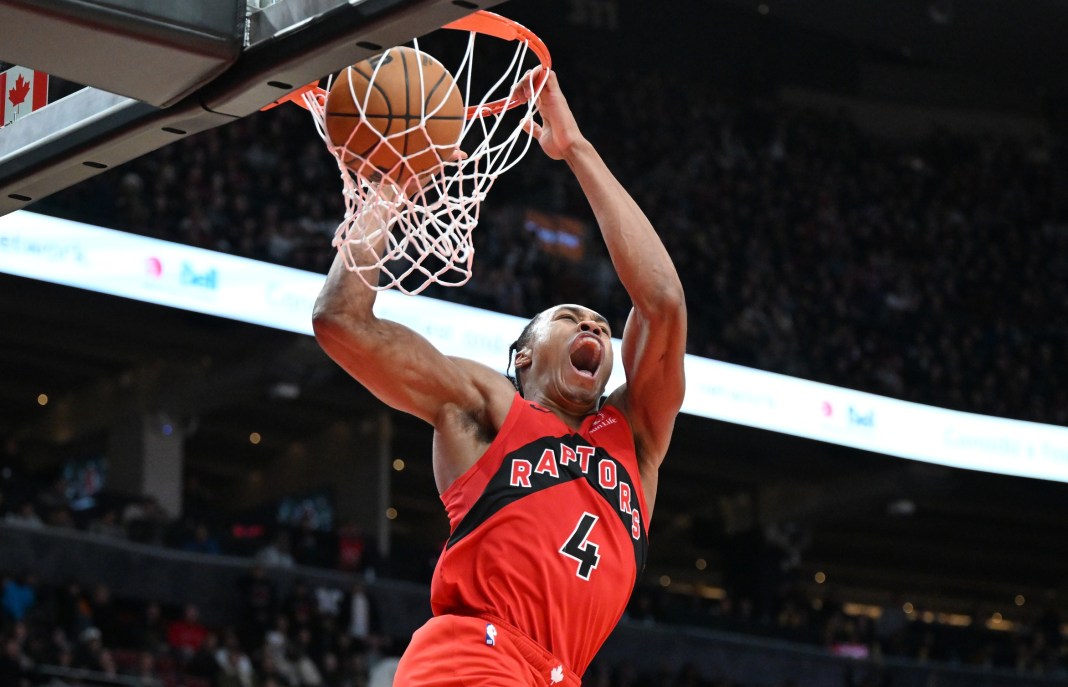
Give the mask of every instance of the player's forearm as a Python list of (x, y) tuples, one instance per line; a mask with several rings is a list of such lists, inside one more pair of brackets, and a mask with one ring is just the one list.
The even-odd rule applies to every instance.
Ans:
[(339, 252), (334, 258), (325, 282), (315, 302), (313, 312), (313, 321), (318, 323), (328, 319), (338, 319), (343, 317), (357, 320), (373, 317), (372, 313), (376, 292), (368, 287), (359, 276), (348, 270), (342, 257)]
[[(322, 289), (315, 303), (312, 322), (320, 323), (328, 318), (344, 318), (352, 321), (373, 320), (373, 306), (378, 293), (367, 285), (377, 283), (380, 270), (364, 268), (359, 274), (352, 273), (342, 255), (339, 251), (335, 256)], [(386, 239), (384, 231), (374, 245), (358, 243), (345, 247), (355, 264), (359, 266), (369, 266), (377, 263)], [(356, 221), (366, 223), (369, 229), (385, 226), (387, 213), (379, 206), (373, 206)]]
[(582, 188), (594, 213), (617, 274), (633, 303), (638, 309), (652, 314), (667, 307), (681, 305), (684, 300), (682, 286), (672, 261), (655, 230), (642, 210), (614, 176), (592, 145), (581, 138), (571, 148), (566, 159)]

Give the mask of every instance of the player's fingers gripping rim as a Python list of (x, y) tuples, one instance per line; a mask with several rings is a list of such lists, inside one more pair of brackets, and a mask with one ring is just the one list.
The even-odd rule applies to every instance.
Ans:
[(522, 124), (523, 130), (540, 142), (542, 131), (542, 126), (533, 120), (533, 114), (524, 120)]

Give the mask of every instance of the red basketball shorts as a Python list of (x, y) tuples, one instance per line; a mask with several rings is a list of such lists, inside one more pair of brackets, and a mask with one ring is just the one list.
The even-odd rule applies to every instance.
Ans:
[(543, 648), (521, 633), (503, 622), (492, 618), (446, 615), (433, 618), (414, 634), (410, 645), (400, 660), (392, 687), (580, 687), (580, 679)]

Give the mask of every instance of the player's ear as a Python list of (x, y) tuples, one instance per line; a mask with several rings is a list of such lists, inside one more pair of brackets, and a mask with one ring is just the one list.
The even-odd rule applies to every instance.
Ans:
[(514, 367), (518, 370), (528, 368), (531, 364), (531, 350), (529, 346), (526, 346), (516, 352), (514, 362)]

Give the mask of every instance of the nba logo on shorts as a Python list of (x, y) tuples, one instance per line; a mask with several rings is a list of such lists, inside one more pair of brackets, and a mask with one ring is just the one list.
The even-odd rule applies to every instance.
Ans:
[(486, 645), (491, 646), (495, 646), (495, 642), (497, 631), (493, 624), (487, 624), (486, 627), (485, 637), (485, 641)]

